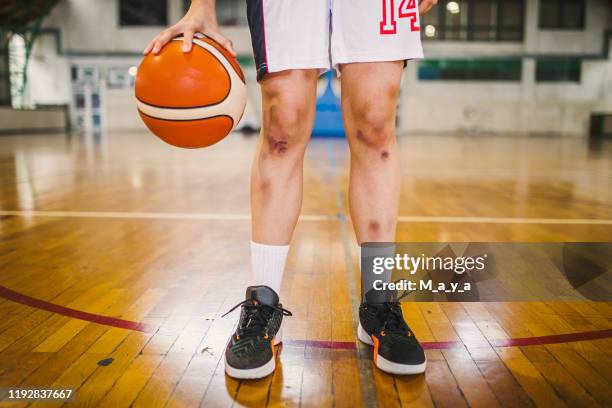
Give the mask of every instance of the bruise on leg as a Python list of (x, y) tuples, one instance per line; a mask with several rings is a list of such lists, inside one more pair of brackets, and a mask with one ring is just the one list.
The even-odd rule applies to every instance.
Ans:
[(262, 179), (257, 186), (258, 189), (263, 192), (268, 191), (271, 187), (271, 183), (269, 179)]
[[(282, 134), (282, 132), (279, 128), (278, 124), (281, 119), (278, 110), (278, 106), (272, 106), (270, 109), (270, 121), (272, 124), (271, 126), (272, 130), (265, 132), (265, 139), (270, 153), (282, 154), (286, 152), (288, 148), (288, 137)], [(280, 129), (282, 129), (281, 125)]]
[(381, 230), (381, 226), (379, 222), (375, 220), (371, 220), (368, 224), (368, 231), (372, 234), (376, 236), (380, 231)]
[(368, 132), (369, 136), (363, 130), (359, 129), (356, 132), (356, 139), (361, 143), (367, 147), (368, 149), (381, 151), (381, 158), (385, 159), (388, 158), (389, 154), (388, 150), (386, 150), (389, 140), (389, 134), (382, 128), (373, 128), (371, 132)]
[(366, 140), (364, 135), (362, 131), (359, 128), (356, 133), (356, 136), (358, 140), (367, 144), (367, 140)]
[(269, 137), (268, 138), (268, 144), (271, 152), (274, 153), (282, 154), (286, 152), (288, 147), (288, 142), (285, 140), (279, 139), (281, 140), (276, 140), (271, 136)]
[(370, 148), (376, 148), (376, 142), (367, 138), (364, 133), (361, 129), (358, 129), (356, 133), (356, 138), (365, 145)]

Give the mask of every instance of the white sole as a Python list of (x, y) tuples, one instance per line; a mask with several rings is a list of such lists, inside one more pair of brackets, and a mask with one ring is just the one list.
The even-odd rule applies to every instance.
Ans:
[[(424, 373), (426, 369), (427, 360), (420, 364), (416, 365), (410, 365), (394, 363), (378, 355), (375, 361), (375, 365), (381, 370), (390, 374), (403, 375), (412, 375)], [(371, 346), (374, 346), (372, 339), (362, 327), (359, 323), (358, 330), (358, 339), (362, 342)]]
[(275, 359), (273, 358), (262, 366), (256, 368), (250, 369), (237, 369), (229, 365), (225, 359), (225, 371), (227, 375), (233, 378), (238, 379), (260, 379), (265, 377), (271, 374), (275, 369)]
[[(276, 355), (274, 353), (272, 359), (262, 366), (251, 369), (237, 369), (228, 364), (224, 353), (224, 362), (226, 375), (236, 379), (261, 379), (273, 373), (276, 367), (275, 360)], [(282, 342), (283, 322), (277, 334), (274, 338), (274, 347)]]

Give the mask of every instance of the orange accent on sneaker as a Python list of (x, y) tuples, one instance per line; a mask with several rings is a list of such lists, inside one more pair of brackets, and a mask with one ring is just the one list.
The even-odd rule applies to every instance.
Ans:
[(276, 349), (274, 343), (274, 336), (273, 336), (271, 341), (270, 344), (272, 351), (273, 356), (273, 360), (276, 360)]
[(371, 335), (372, 340), (374, 344), (373, 343), (374, 347), (373, 353), (374, 352), (373, 358), (375, 363), (377, 362), (377, 361), (379, 342), (377, 337), (373, 335)]

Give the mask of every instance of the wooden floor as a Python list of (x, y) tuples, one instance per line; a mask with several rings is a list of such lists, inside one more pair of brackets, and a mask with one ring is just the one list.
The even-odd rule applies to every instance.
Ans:
[[(219, 316), (242, 298), (249, 261), (248, 173), (255, 139), (236, 135), (209, 150), (185, 151), (171, 148), (145, 134), (113, 134), (98, 138), (56, 135), (0, 137), (0, 391), (5, 398), (8, 388), (71, 388), (77, 391), (69, 406), (193, 407), (265, 406), (342, 407), (498, 407), (588, 407), (612, 405), (612, 302), (405, 303), (405, 312), (414, 331), (427, 348), (428, 368), (425, 376), (395, 377), (373, 369), (370, 349), (355, 342), (356, 314), (359, 292), (358, 261), (346, 201), (348, 155), (343, 140), (314, 140), (307, 155), (303, 215), (297, 229), (282, 290), (283, 304), (295, 314), (287, 322), (279, 366), (274, 375), (259, 381), (236, 381), (225, 376), (221, 355), (238, 313), (223, 318)], [(398, 241), (464, 242), (471, 241), (519, 242), (610, 241), (612, 237), (612, 144), (591, 147), (581, 139), (446, 136), (402, 137), (403, 185)], [(0, 406), (27, 406), (26, 402), (2, 402)], [(29, 406), (58, 406), (63, 404), (36, 402)]]

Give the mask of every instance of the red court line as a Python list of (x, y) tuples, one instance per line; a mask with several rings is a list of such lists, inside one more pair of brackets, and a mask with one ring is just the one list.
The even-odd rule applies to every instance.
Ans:
[(59, 305), (35, 298), (19, 293), (0, 285), (0, 296), (11, 301), (35, 308), (66, 316), (82, 320), (96, 323), (108, 326), (143, 332), (151, 332), (155, 331), (155, 327), (145, 324), (111, 317), (82, 311)]
[[(18, 303), (35, 308), (74, 318), (107, 326), (148, 333), (156, 331), (156, 326), (82, 311), (59, 305), (25, 295), (0, 285), (0, 297)], [(592, 331), (520, 338), (490, 340), (491, 346), (498, 347), (530, 346), (594, 340), (612, 337), (612, 328)], [(308, 340), (287, 340), (283, 342), (290, 346), (304, 346), (329, 349), (356, 349), (356, 342), (342, 341)], [(446, 342), (423, 342), (422, 346), (426, 349), (447, 349), (462, 346), (462, 341), (448, 341)]]
[(315, 340), (297, 340), (283, 339), (283, 346), (310, 347), (316, 348), (333, 349), (343, 349), (354, 350), (356, 346), (355, 342), (343, 341), (337, 341)]
[(495, 347), (529, 346), (564, 343), (581, 341), (602, 339), (612, 337), (612, 329), (603, 329), (605, 330), (600, 330), (552, 335), (532, 337), (492, 340), (491, 344)]
[[(600, 330), (552, 335), (520, 338), (490, 340), (492, 347), (503, 347), (526, 346), (554, 344), (602, 339), (612, 337), (612, 329)], [(354, 342), (333, 341), (285, 340), (284, 343), (291, 346), (308, 346), (317, 348), (336, 349), (353, 349), (356, 347)], [(422, 342), (423, 349), (449, 349), (465, 345), (460, 341), (447, 341), (437, 342)]]
[[(301, 346), (330, 349), (355, 349), (356, 346), (355, 342), (345, 341), (334, 341), (312, 340), (292, 340), (288, 339), (283, 341), (283, 345), (294, 346)], [(449, 341), (447, 342), (425, 342), (421, 343), (424, 349), (448, 349), (461, 346), (464, 344), (459, 341)]]

